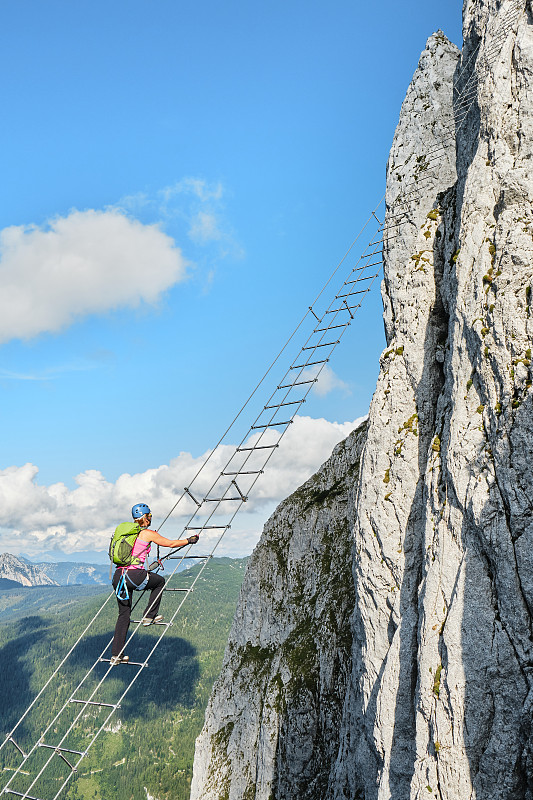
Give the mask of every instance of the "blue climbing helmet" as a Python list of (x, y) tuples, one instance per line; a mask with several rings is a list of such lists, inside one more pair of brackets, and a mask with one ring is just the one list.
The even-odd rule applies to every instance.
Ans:
[(134, 520), (142, 517), (146, 514), (150, 514), (151, 512), (149, 506), (144, 503), (138, 503), (132, 507), (132, 516)]

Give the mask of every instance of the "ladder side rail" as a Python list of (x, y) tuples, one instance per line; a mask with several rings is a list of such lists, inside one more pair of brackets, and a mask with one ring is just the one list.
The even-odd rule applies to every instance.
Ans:
[[(317, 332), (318, 327), (322, 334), (314, 349), (308, 350), (308, 355), (289, 387), (283, 396), (280, 402), (285, 403), (290, 394), (294, 385), (298, 382), (306, 368), (308, 368), (310, 362), (317, 347), (322, 346), (320, 339), (325, 338), (330, 327), (320, 328), (323, 324), (324, 318), (335, 302), (338, 298), (338, 294), (340, 294), (341, 289), (328, 309), (320, 320), (312, 333), (306, 342), (310, 342), (312, 338)], [(321, 373), (324, 367), (329, 360), (334, 349), (340, 341), (341, 337), (347, 328), (351, 323), (351, 318), (344, 323), (342, 333), (337, 334), (338, 338), (337, 342), (331, 343), (330, 347), (330, 351), (327, 357), (321, 358), (321, 362), (318, 366), (317, 376)], [(295, 368), (296, 363), (307, 346), (306, 343), (287, 371), (278, 385), (282, 385), (290, 374), (291, 370)], [(298, 403), (298, 407), (291, 416), (292, 421), (302, 403), (306, 400), (308, 395), (312, 388), (313, 384), (310, 384), (306, 392)], [(333, 325), (342, 309), (339, 309), (331, 319)], [(264, 413), (265, 409), (263, 409), (254, 422), (254, 426), (260, 420)], [(268, 401), (268, 405), (270, 405), (278, 390), (277, 388), (272, 394)], [(276, 412), (270, 416), (270, 423), (272, 424), (275, 418)], [(258, 442), (266, 435), (267, 427), (260, 436)], [(248, 433), (240, 444), (243, 444), (249, 437)], [(245, 461), (245, 465), (251, 457), (251, 453)], [(344, 281), (343, 287), (347, 284)]]
[[(257, 425), (264, 413), (266, 407), (263, 407), (244, 436), (234, 452), (210, 488), (205, 497), (207, 497), (215, 488), (223, 472), (227, 471), (238, 450), (250, 437), (253, 432), (253, 426)], [(324, 313), (302, 347), (289, 368), (288, 368), (278, 386), (282, 384), (290, 374), (292, 369), (300, 357), (304, 349), (316, 334), (318, 328), (323, 324), (325, 313)], [(346, 279), (337, 293), (327, 309), (330, 310), (337, 300), (339, 294), (346, 285)], [(321, 340), (325, 338), (329, 329), (329, 325), (322, 330), (320, 339), (317, 345), (321, 344)], [(270, 405), (275, 396), (278, 391), (277, 387), (267, 401), (266, 406)], [(270, 417), (269, 423), (273, 424), (279, 405), (277, 404), (274, 412)], [(307, 367), (307, 363), (305, 363), (292, 383), (293, 385), (298, 378)], [(267, 426), (259, 436), (257, 443), (261, 442), (268, 429)], [(292, 387), (285, 392), (282, 402), (286, 402)], [(309, 355), (305, 362), (311, 361), (314, 350), (308, 351)], [(243, 466), (246, 465), (251, 457), (251, 453), (245, 459)], [(362, 255), (358, 260), (357, 264), (366, 257)], [(357, 266), (350, 271), (350, 277), (357, 268)], [(332, 325), (337, 317), (333, 317), (330, 321)], [(213, 509), (210, 516), (211, 518), (217, 509)], [(351, 321), (351, 319), (347, 321), (346, 328)], [(381, 226), (381, 221), (377, 220), (379, 226)], [(307, 398), (308, 391), (302, 401)], [(299, 408), (302, 403), (298, 403)], [(291, 419), (295, 416), (295, 412)], [(324, 359), (324, 364), (327, 363)]]
[[(311, 312), (311, 308), (317, 303), (335, 276), (346, 260), (371, 221), (375, 218), (373, 210), (357, 235), (339, 262), (326, 282), (315, 298), (311, 306), (306, 312), (288, 339), (253, 390), (237, 414), (219, 439), (190, 482), (190, 486), (194, 483), (203, 471), (217, 450), (251, 401), (274, 367)], [(172, 514), (177, 506), (186, 497), (184, 492), (172, 507), (159, 525), (157, 530), (160, 530)], [(375, 208), (376, 212), (383, 202), (384, 197), (383, 196)]]
[[(274, 453), (275, 448), (271, 448), (262, 464), (262, 469), (254, 472), (257, 472), (248, 491), (250, 492), (264, 470)], [(250, 438), (248, 433), (242, 440), (226, 464), (223, 468), (222, 472), (226, 472), (239, 449), (240, 446)], [(220, 502), (212, 509), (203, 526), (207, 526), (208, 524), (216, 514), (221, 504)], [(230, 520), (226, 525), (226, 530), (244, 503), (242, 500)], [(286, 425), (283, 431), (279, 432), (276, 441), (277, 445), (288, 429), (288, 425)], [(306, 399), (314, 384), (310, 383), (307, 388), (303, 399)], [(339, 341), (348, 328), (348, 324), (346, 324), (343, 331), (339, 335)], [(170, 553), (163, 557), (163, 560), (172, 556), (175, 551), (171, 551)], [(373, 277), (373, 282), (378, 278), (379, 272)], [(266, 432), (260, 434), (258, 441), (260, 441)], [(296, 415), (298, 409), (293, 411), (292, 418)], [(325, 364), (320, 367), (320, 371), (324, 368)], [(220, 538), (221, 539), (225, 534), (225, 530)]]
[[(236, 456), (240, 451), (240, 447), (247, 441), (248, 441), (252, 432), (252, 428), (250, 428), (224, 466), (220, 474), (210, 488), (209, 492), (214, 489), (220, 477), (228, 470)], [(260, 469), (249, 490), (253, 487), (274, 453), (274, 448), (272, 448), (261, 465), (261, 471)], [(314, 382), (308, 385), (301, 402), (295, 403), (297, 406), (290, 418), (293, 419), (302, 403), (306, 399), (314, 384)], [(208, 526), (209, 522), (213, 519), (219, 509), (220, 503), (216, 504), (208, 515), (204, 523), (204, 526)], [(351, 322), (351, 318), (342, 326), (343, 328), (342, 332), (338, 336), (338, 343)], [(252, 456), (253, 449), (246, 458), (241, 466), (241, 471)], [(277, 436), (276, 444), (278, 444), (288, 427), (288, 424), (283, 431)], [(257, 442), (258, 443), (262, 440), (266, 433), (266, 428), (259, 436)], [(175, 551), (171, 551), (170, 553), (163, 557), (163, 560), (172, 556)], [(323, 329), (323, 337), (328, 332), (330, 325)], [(277, 389), (271, 396), (268, 402), (272, 400), (276, 393)], [(323, 324), (323, 317), (318, 323), (317, 327)], [(280, 383), (286, 378), (290, 371), (289, 369)], [(331, 325), (334, 325), (335, 321), (335, 316), (331, 320)], [(325, 361), (318, 372), (321, 372), (326, 363)], [(197, 509), (194, 515), (196, 517), (199, 513), (199, 509)], [(374, 281), (379, 273), (378, 273), (373, 277), (372, 282)], [(253, 424), (260, 418), (261, 414), (256, 419)], [(294, 362), (299, 358), (301, 351), (300, 352)], [(331, 306), (336, 301), (334, 301), (329, 305)], [(346, 286), (346, 281), (342, 284)], [(231, 519), (229, 523), (231, 525)]]

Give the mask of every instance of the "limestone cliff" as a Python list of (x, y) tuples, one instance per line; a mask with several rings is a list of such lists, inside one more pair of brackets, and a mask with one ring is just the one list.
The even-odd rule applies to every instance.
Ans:
[(350, 672), (352, 638), (350, 620), (355, 598), (352, 571), (353, 490), (357, 484), (360, 456), (367, 432), (365, 423), (335, 449), (332, 458), (305, 485), (281, 504), (269, 521), (249, 562), (222, 669), (207, 711), (204, 730), (197, 741), (195, 767), (191, 797), (253, 799), (323, 797), (337, 753), (344, 697)]
[[(412, 800), (433, 797), (443, 800), (533, 800), (533, 569), (533, 452), (531, 359), (533, 260), (533, 42), (531, 5), (509, 0), (465, 0), (463, 54), (439, 32), (429, 39), (402, 108), (388, 163), (383, 295), (387, 340), (361, 455), (362, 433), (334, 455), (317, 479), (331, 486), (342, 477), (342, 494), (311, 503), (312, 483), (278, 509), (251, 560), (222, 673), (215, 689), (197, 749), (192, 799)], [(352, 581), (347, 580), (341, 551), (324, 566), (326, 527), (336, 525), (345, 559), (351, 544)], [(474, 102), (466, 117), (453, 113), (452, 86), (458, 95), (468, 85)], [(432, 166), (424, 155), (443, 145), (434, 180), (425, 180)], [(339, 604), (339, 625), (324, 614)], [(298, 670), (298, 653), (312, 669)], [(344, 621), (351, 611), (350, 635)]]
[(58, 586), (59, 584), (47, 575), (43, 565), (34, 565), (23, 559), (8, 553), (0, 554), (0, 578), (13, 582), (14, 586)]

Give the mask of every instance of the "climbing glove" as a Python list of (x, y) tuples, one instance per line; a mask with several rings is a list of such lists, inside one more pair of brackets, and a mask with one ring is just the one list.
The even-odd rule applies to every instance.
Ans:
[(187, 538), (187, 540), (189, 545), (197, 543), (199, 539), (199, 535), (197, 534), (195, 534)]

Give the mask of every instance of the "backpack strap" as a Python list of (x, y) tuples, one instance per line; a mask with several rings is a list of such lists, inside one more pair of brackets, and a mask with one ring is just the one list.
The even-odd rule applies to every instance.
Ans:
[[(143, 564), (139, 556), (145, 554), (145, 559), (148, 554), (151, 548), (152, 542), (145, 542), (141, 540), (142, 543), (146, 545), (146, 547), (138, 553), (137, 553), (135, 557), (132, 557), (131, 563), (126, 568), (142, 566)], [(138, 539), (135, 539), (134, 548), (137, 543)], [(132, 552), (133, 553), (133, 547)]]

